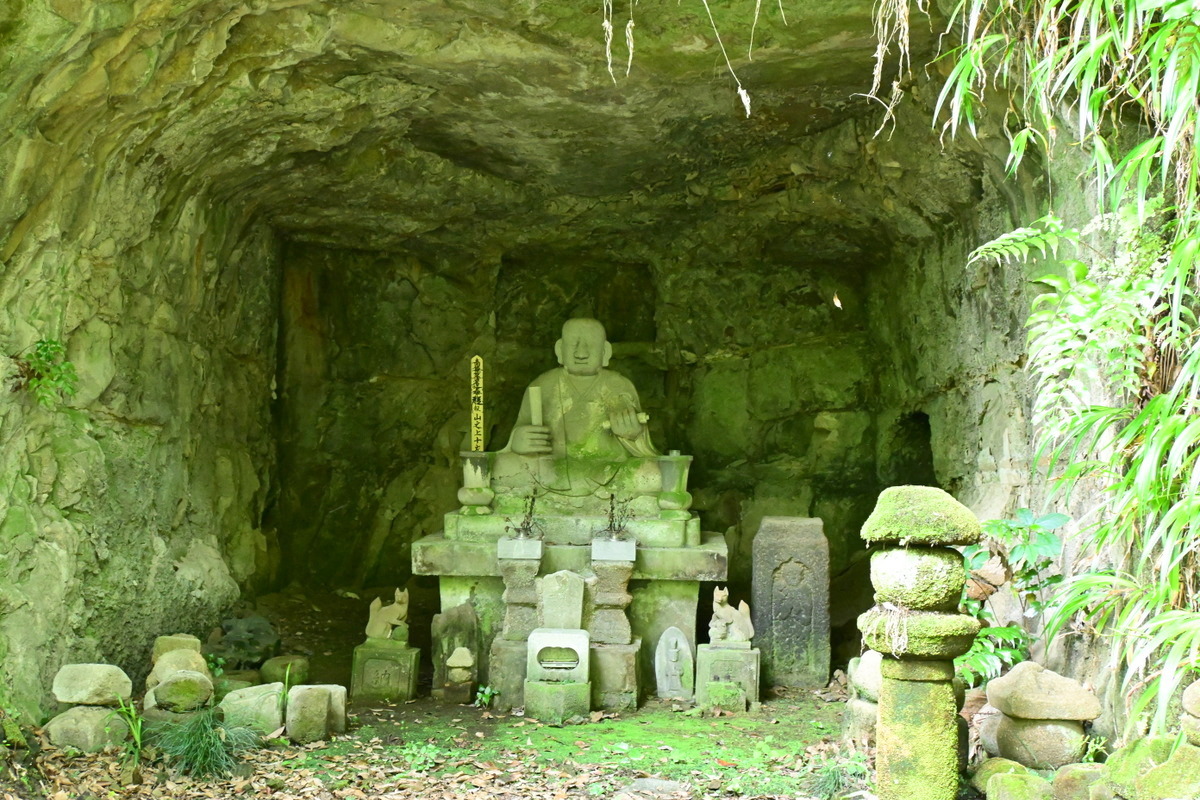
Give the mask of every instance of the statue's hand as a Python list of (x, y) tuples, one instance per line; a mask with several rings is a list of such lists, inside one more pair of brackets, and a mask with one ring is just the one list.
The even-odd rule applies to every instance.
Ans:
[(609, 420), (611, 432), (616, 436), (626, 439), (635, 439), (642, 431), (642, 424), (638, 419), (637, 413), (632, 407), (622, 410), (610, 412)]
[(512, 451), (522, 455), (538, 455), (551, 453), (551, 433), (549, 428), (545, 426), (524, 425), (515, 427), (512, 438)]

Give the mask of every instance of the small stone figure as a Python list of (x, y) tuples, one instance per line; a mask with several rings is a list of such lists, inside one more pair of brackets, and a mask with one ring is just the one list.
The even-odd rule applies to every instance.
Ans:
[(742, 600), (736, 610), (728, 604), (728, 587), (714, 587), (713, 614), (709, 627), (710, 642), (717, 643), (722, 641), (739, 642), (749, 642), (755, 634), (751, 619), (749, 606)]
[(386, 606), (382, 605), (381, 599), (377, 597), (370, 605), (370, 616), (365, 631), (368, 639), (374, 638), (387, 639), (392, 638), (393, 628), (406, 624), (408, 609), (408, 591), (397, 589), (395, 593), (395, 602)]

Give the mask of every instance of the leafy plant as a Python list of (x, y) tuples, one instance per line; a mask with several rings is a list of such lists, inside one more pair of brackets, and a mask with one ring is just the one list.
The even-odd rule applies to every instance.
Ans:
[(206, 653), (204, 657), (212, 678), (215, 681), (225, 673), (224, 667), (227, 661), (224, 657), (211, 653)]
[(38, 340), (28, 353), (12, 357), (18, 369), (18, 380), (14, 390), (27, 389), (32, 393), (36, 401), (45, 408), (52, 408), (61, 400), (73, 396), (76, 392), (78, 378), (73, 363), (65, 359), (66, 350), (63, 344), (56, 340)]
[[(1200, 540), (1191, 524), (1200, 514), (1200, 350), (1197, 346), (1195, 266), (1200, 249), (1200, 161), (1195, 140), (1200, 121), (1200, 7), (1190, 0), (1054, 2), (1050, 0), (960, 0), (955, 10), (947, 79), (936, 104), (946, 133), (974, 132), (986, 98), (1008, 90), (993, 116), (1009, 131), (1008, 171), (1017, 171), (1031, 146), (1053, 149), (1060, 130), (1068, 130), (1089, 163), (1086, 172), (1098, 202), (1135, 233), (1115, 233), (1116, 253), (1066, 265), (1068, 274), (1042, 280), (1049, 291), (1038, 300), (1031, 318), (1030, 365), (1037, 386), (1035, 420), (1044, 434), (1041, 450), (1064, 492), (1088, 478), (1106, 490), (1076, 575), (1059, 587), (1047, 620), (1047, 636), (1068, 630), (1109, 640), (1115, 668), (1124, 671), (1131, 723), (1150, 710), (1149, 729), (1163, 732), (1170, 698), (1200, 662)], [(889, 0), (876, 5), (882, 35), (877, 66), (895, 43), (906, 71), (909, 1)], [(1019, 252), (1019, 242), (1010, 240), (997, 246), (1007, 254)]]
[(221, 777), (229, 775), (237, 765), (236, 756), (259, 746), (261, 740), (259, 735), (253, 728), (229, 725), (217, 717), (214, 709), (207, 708), (182, 721), (164, 723), (153, 727), (153, 741), (163, 753), (176, 761), (184, 773), (200, 777)]
[(1029, 658), (1030, 635), (1021, 627), (1015, 625), (1000, 627), (983, 627), (967, 653), (954, 659), (956, 674), (970, 687), (981, 685), (999, 676), (1006, 669)]
[(129, 731), (129, 737), (123, 745), (121, 760), (124, 766), (132, 775), (135, 782), (139, 773), (145, 742), (145, 720), (141, 713), (132, 700), (127, 702), (118, 695), (117, 699), (118, 705), (111, 715), (123, 720)]
[(418, 742), (410, 741), (401, 746), (398, 751), (397, 755), (402, 762), (406, 764), (410, 773), (426, 773), (435, 768), (446, 760), (446, 752), (436, 744), (428, 741)]
[(499, 690), (489, 685), (482, 685), (477, 688), (476, 696), (473, 705), (479, 708), (489, 708), (494, 698), (500, 694)]
[[(1006, 560), (1012, 571), (1012, 582), (1025, 616), (1029, 618), (1041, 615), (1049, 598), (1048, 590), (1062, 582), (1062, 575), (1048, 574), (1061, 554), (1062, 538), (1054, 532), (1070, 521), (1068, 516), (1056, 513), (1038, 517), (1028, 508), (1017, 510), (1015, 518), (992, 520), (983, 523), (984, 534), (1004, 548)], [(975, 563), (982, 555), (985, 559), (990, 551), (986, 544), (968, 546), (964, 551), (964, 557), (969, 565)]]

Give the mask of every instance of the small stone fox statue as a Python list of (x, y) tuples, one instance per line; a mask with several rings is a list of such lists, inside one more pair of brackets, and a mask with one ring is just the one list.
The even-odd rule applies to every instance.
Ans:
[(370, 614), (365, 631), (368, 638), (391, 638), (393, 628), (406, 622), (407, 618), (409, 597), (407, 589), (403, 590), (395, 589), (395, 603), (384, 606), (380, 598), (373, 600), (369, 606)]
[(713, 616), (710, 622), (710, 642), (729, 641), (750, 641), (755, 633), (751, 620), (749, 606), (742, 600), (736, 610), (728, 604), (728, 587), (714, 587)]

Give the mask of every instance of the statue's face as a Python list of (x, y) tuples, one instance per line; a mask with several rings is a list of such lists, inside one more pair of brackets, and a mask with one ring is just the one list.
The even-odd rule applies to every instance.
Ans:
[(564, 326), (561, 344), (560, 361), (569, 374), (587, 376), (598, 374), (603, 365), (606, 342), (604, 328), (597, 323), (582, 321), (571, 321)]

